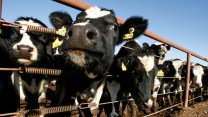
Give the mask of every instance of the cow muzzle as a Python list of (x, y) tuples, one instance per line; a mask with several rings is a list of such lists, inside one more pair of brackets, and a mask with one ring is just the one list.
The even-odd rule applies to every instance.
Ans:
[(26, 65), (28, 65), (32, 63), (32, 60), (31, 59), (34, 48), (30, 47), (31, 46), (21, 45), (17, 45), (17, 49), (15, 50), (16, 56), (18, 60), (19, 63)]
[(93, 43), (97, 42), (95, 41), (99, 36), (99, 31), (93, 26), (89, 24), (85, 25), (79, 25), (79, 22), (77, 25), (71, 26), (71, 27), (68, 31), (69, 40), (71, 41), (68, 41), (68, 46), (71, 48), (86, 49), (90, 49), (93, 44)]

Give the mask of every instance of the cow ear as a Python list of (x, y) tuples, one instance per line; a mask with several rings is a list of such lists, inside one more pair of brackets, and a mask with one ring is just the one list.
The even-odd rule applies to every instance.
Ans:
[(63, 25), (64, 26), (69, 27), (72, 23), (73, 21), (70, 15), (71, 14), (66, 13), (68, 12), (59, 11), (55, 11), (57, 12), (52, 12), (49, 16), (50, 21), (53, 26), (57, 29), (61, 29)]
[(118, 43), (128, 40), (134, 39), (141, 35), (146, 29), (148, 25), (148, 20), (141, 18), (143, 17), (133, 16), (135, 17), (130, 17), (130, 18), (126, 20), (124, 24), (120, 26), (119, 31), (120, 31), (119, 34), (119, 41)]
[(170, 51), (171, 46), (168, 45), (167, 47), (166, 45), (167, 51)]
[(143, 43), (143, 50), (149, 50), (150, 47), (148, 43)]
[(11, 27), (3, 26), (1, 23), (0, 26), (0, 37), (4, 39), (6, 39), (10, 38), (11, 34)]

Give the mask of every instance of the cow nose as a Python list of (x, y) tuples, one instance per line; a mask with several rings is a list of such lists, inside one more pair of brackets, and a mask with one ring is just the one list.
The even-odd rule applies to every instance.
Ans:
[(145, 106), (149, 108), (151, 108), (153, 104), (153, 100), (151, 99), (146, 100), (148, 101), (144, 101)]
[(97, 28), (91, 25), (82, 26), (76, 25), (75, 26), (71, 26), (69, 30), (68, 31), (68, 35), (71, 39), (75, 38), (79, 39), (77, 38), (82, 39), (87, 39), (91, 40), (95, 39), (98, 35), (99, 34)]
[(87, 30), (86, 33), (86, 37), (89, 39), (95, 39), (95, 38), (97, 35), (97, 31), (95, 30)]
[(33, 50), (33, 48), (29, 46), (25, 45), (18, 45), (17, 48), (18, 52), (19, 51), (32, 52)]
[(195, 83), (196, 87), (202, 87), (202, 83), (196, 83), (196, 85)]
[(25, 45), (17, 45), (16, 54), (18, 58), (30, 59), (32, 55), (32, 53), (34, 49), (35, 48)]

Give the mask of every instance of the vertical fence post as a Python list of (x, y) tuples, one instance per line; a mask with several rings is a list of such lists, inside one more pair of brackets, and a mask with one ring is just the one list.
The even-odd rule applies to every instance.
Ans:
[(2, 18), (2, 1), (4, 0), (0, 0), (0, 18)]
[(186, 79), (186, 83), (185, 96), (185, 100), (184, 107), (188, 107), (188, 103), (189, 93), (189, 88), (190, 74), (190, 64), (191, 54), (189, 53), (187, 53), (187, 70)]

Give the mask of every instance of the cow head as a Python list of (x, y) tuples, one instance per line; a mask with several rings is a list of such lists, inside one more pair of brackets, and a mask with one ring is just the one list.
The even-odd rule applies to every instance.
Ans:
[(163, 62), (165, 63), (158, 65), (158, 70), (161, 70), (158, 72), (163, 72), (164, 75), (162, 76), (172, 77), (179, 78), (177, 79), (181, 80), (181, 77), (183, 65), (183, 61), (180, 59), (175, 59), (171, 60), (167, 60)]
[[(147, 26), (147, 20), (140, 17), (132, 17), (128, 19), (123, 25), (119, 25), (114, 13), (112, 10), (103, 9), (95, 7), (92, 7), (78, 14), (76, 19), (70, 27), (68, 27), (66, 36), (62, 45), (61, 46), (61, 51), (65, 57), (68, 65), (75, 66), (80, 70), (84, 71), (85, 75), (92, 79), (100, 75), (107, 73), (113, 61), (115, 46), (126, 40), (134, 39), (143, 33)], [(67, 22), (69, 20), (63, 20), (63, 22)], [(55, 25), (56, 28), (56, 24)]]
[(9, 37), (8, 35), (9, 40), (8, 40), (13, 52), (14, 57), (15, 56), (17, 64), (24, 66), (27, 66), (35, 64), (41, 61), (42, 61), (44, 60), (42, 59), (47, 57), (46, 47), (47, 49), (46, 45), (48, 45), (49, 41), (50, 41), (45, 34), (34, 32), (27, 32), (27, 27), (24, 25), (40, 26), (45, 27), (47, 26), (40, 21), (36, 19), (28, 17), (19, 17), (15, 22), (15, 23), (23, 25), (21, 29), (17, 28), (11, 28), (9, 31)]
[(201, 87), (202, 87), (202, 78), (204, 74), (204, 66), (203, 66), (200, 64), (192, 63), (191, 66), (191, 79), (194, 85)]
[(156, 63), (158, 64), (162, 64), (163, 62), (164, 57), (165, 59), (165, 55), (168, 51), (169, 52), (171, 47), (170, 46), (160, 42), (157, 41), (153, 43), (150, 47), (154, 52), (156, 55), (155, 59), (156, 57)]
[[(98, 103), (101, 96), (102, 95), (103, 85), (106, 82), (102, 82), (106, 77), (113, 62), (114, 56), (115, 46), (125, 41), (133, 39), (137, 37), (142, 34), (147, 27), (147, 20), (140, 17), (132, 17), (126, 20), (126, 22), (122, 25), (119, 24), (113, 11), (112, 10), (104, 9), (96, 7), (92, 7), (84, 11), (83, 11), (77, 15), (76, 19), (71, 26), (66, 26), (67, 30), (66, 36), (63, 38), (63, 42), (60, 47), (61, 54), (65, 60), (66, 64), (63, 64), (65, 68), (70, 68), (79, 72), (85, 76), (88, 76), (84, 79), (90, 80), (90, 83), (85, 83), (84, 86), (78, 86), (79, 88), (82, 87), (83, 89), (81, 93), (82, 100), (90, 100), (92, 102)], [(63, 18), (62, 18), (60, 22), (69, 22)], [(52, 18), (59, 17), (58, 14), (51, 17)], [(54, 27), (57, 27), (56, 24), (53, 23)]]

